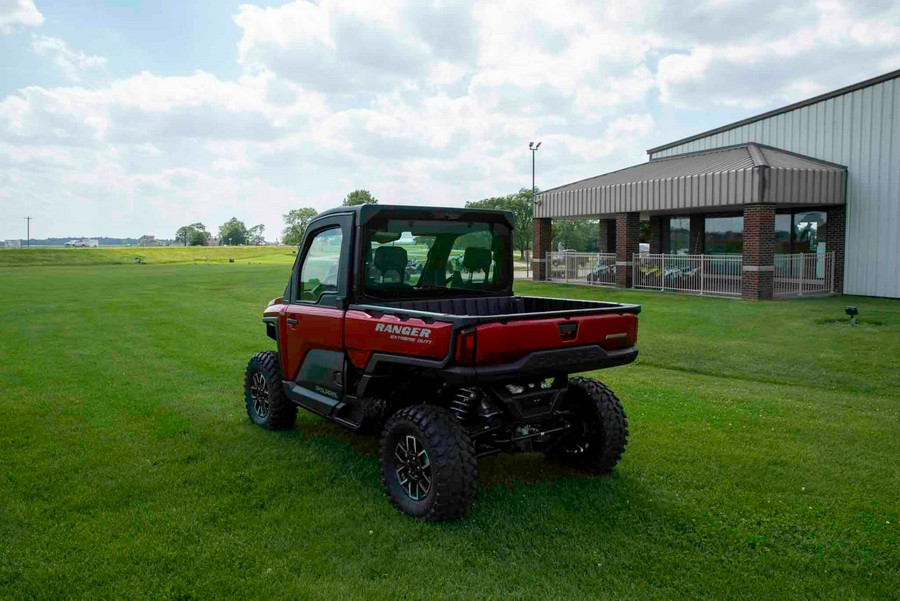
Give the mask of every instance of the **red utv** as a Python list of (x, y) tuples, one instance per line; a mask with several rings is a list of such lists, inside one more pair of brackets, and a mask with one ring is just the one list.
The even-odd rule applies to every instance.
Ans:
[(245, 374), (245, 402), (250, 420), (272, 430), (293, 428), (298, 406), (359, 432), (380, 433), (381, 475), (390, 500), (401, 510), (422, 520), (460, 519), (472, 505), (477, 491), (477, 458), (499, 452), (538, 451), (577, 468), (602, 473), (612, 470), (626, 446), (627, 422), (621, 403), (611, 390), (599, 381), (569, 374), (628, 364), (635, 359), (639, 305), (515, 296), (513, 292), (512, 216), (504, 211), (365, 205), (324, 211), (308, 226), (284, 294), (270, 302), (263, 315), (268, 335), (277, 342), (278, 351), (264, 351), (251, 358)]

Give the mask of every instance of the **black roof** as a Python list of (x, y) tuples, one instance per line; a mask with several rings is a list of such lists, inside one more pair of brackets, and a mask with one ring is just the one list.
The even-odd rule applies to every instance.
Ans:
[(441, 219), (478, 222), (479, 221), (492, 222), (503, 221), (512, 229), (514, 221), (513, 214), (507, 211), (467, 208), (397, 205), (366, 204), (347, 207), (336, 207), (317, 214), (316, 219), (331, 215), (352, 213), (357, 215), (356, 220), (357, 224), (363, 225), (384, 213), (394, 213), (398, 218), (417, 219)]
[(726, 125), (653, 148), (647, 150), (647, 154), (653, 154), (677, 146), (743, 126), (758, 121), (772, 117), (827, 100), (887, 81), (896, 78), (900, 77), (900, 69), (894, 71), (857, 83), (798, 102)]

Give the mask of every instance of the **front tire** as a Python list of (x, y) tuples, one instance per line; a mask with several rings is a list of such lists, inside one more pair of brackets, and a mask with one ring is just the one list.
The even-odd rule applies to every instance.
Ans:
[(607, 473), (611, 471), (624, 453), (628, 435), (627, 419), (621, 403), (612, 390), (602, 383), (591, 378), (577, 377), (571, 379), (560, 409), (570, 415), (571, 429), (560, 435), (547, 452), (548, 458), (581, 470), (597, 473)]
[(460, 423), (449, 411), (440, 407), (417, 405), (402, 409), (393, 415), (384, 426), (380, 445), (382, 480), (391, 503), (402, 511), (422, 521), (444, 521), (462, 518), (474, 503), (477, 487), (477, 463), (473, 443)]
[(282, 387), (282, 377), (278, 352), (265, 351), (256, 354), (249, 362), (246, 369), (244, 382), (246, 410), (251, 421), (260, 426), (272, 430), (284, 430), (293, 428), (296, 422), (297, 406), (287, 398)]

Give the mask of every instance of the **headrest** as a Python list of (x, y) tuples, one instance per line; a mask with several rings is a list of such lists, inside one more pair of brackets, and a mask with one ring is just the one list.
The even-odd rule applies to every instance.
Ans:
[(492, 261), (492, 251), (487, 248), (470, 247), (465, 249), (463, 260), (463, 265), (467, 270), (475, 272), (485, 271), (489, 269)]
[(405, 271), (408, 263), (407, 252), (405, 248), (396, 246), (381, 246), (375, 250), (374, 259), (375, 267), (382, 272), (396, 271), (402, 275)]

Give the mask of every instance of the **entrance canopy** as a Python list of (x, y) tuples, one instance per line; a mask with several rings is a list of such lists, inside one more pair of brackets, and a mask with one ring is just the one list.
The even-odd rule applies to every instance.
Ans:
[(763, 145), (749, 143), (740, 145), (658, 159), (542, 192), (536, 199), (534, 214), (536, 218), (561, 218), (606, 216), (628, 212), (652, 212), (663, 213), (693, 209), (720, 210), (758, 203), (800, 206), (844, 205), (847, 167)]

